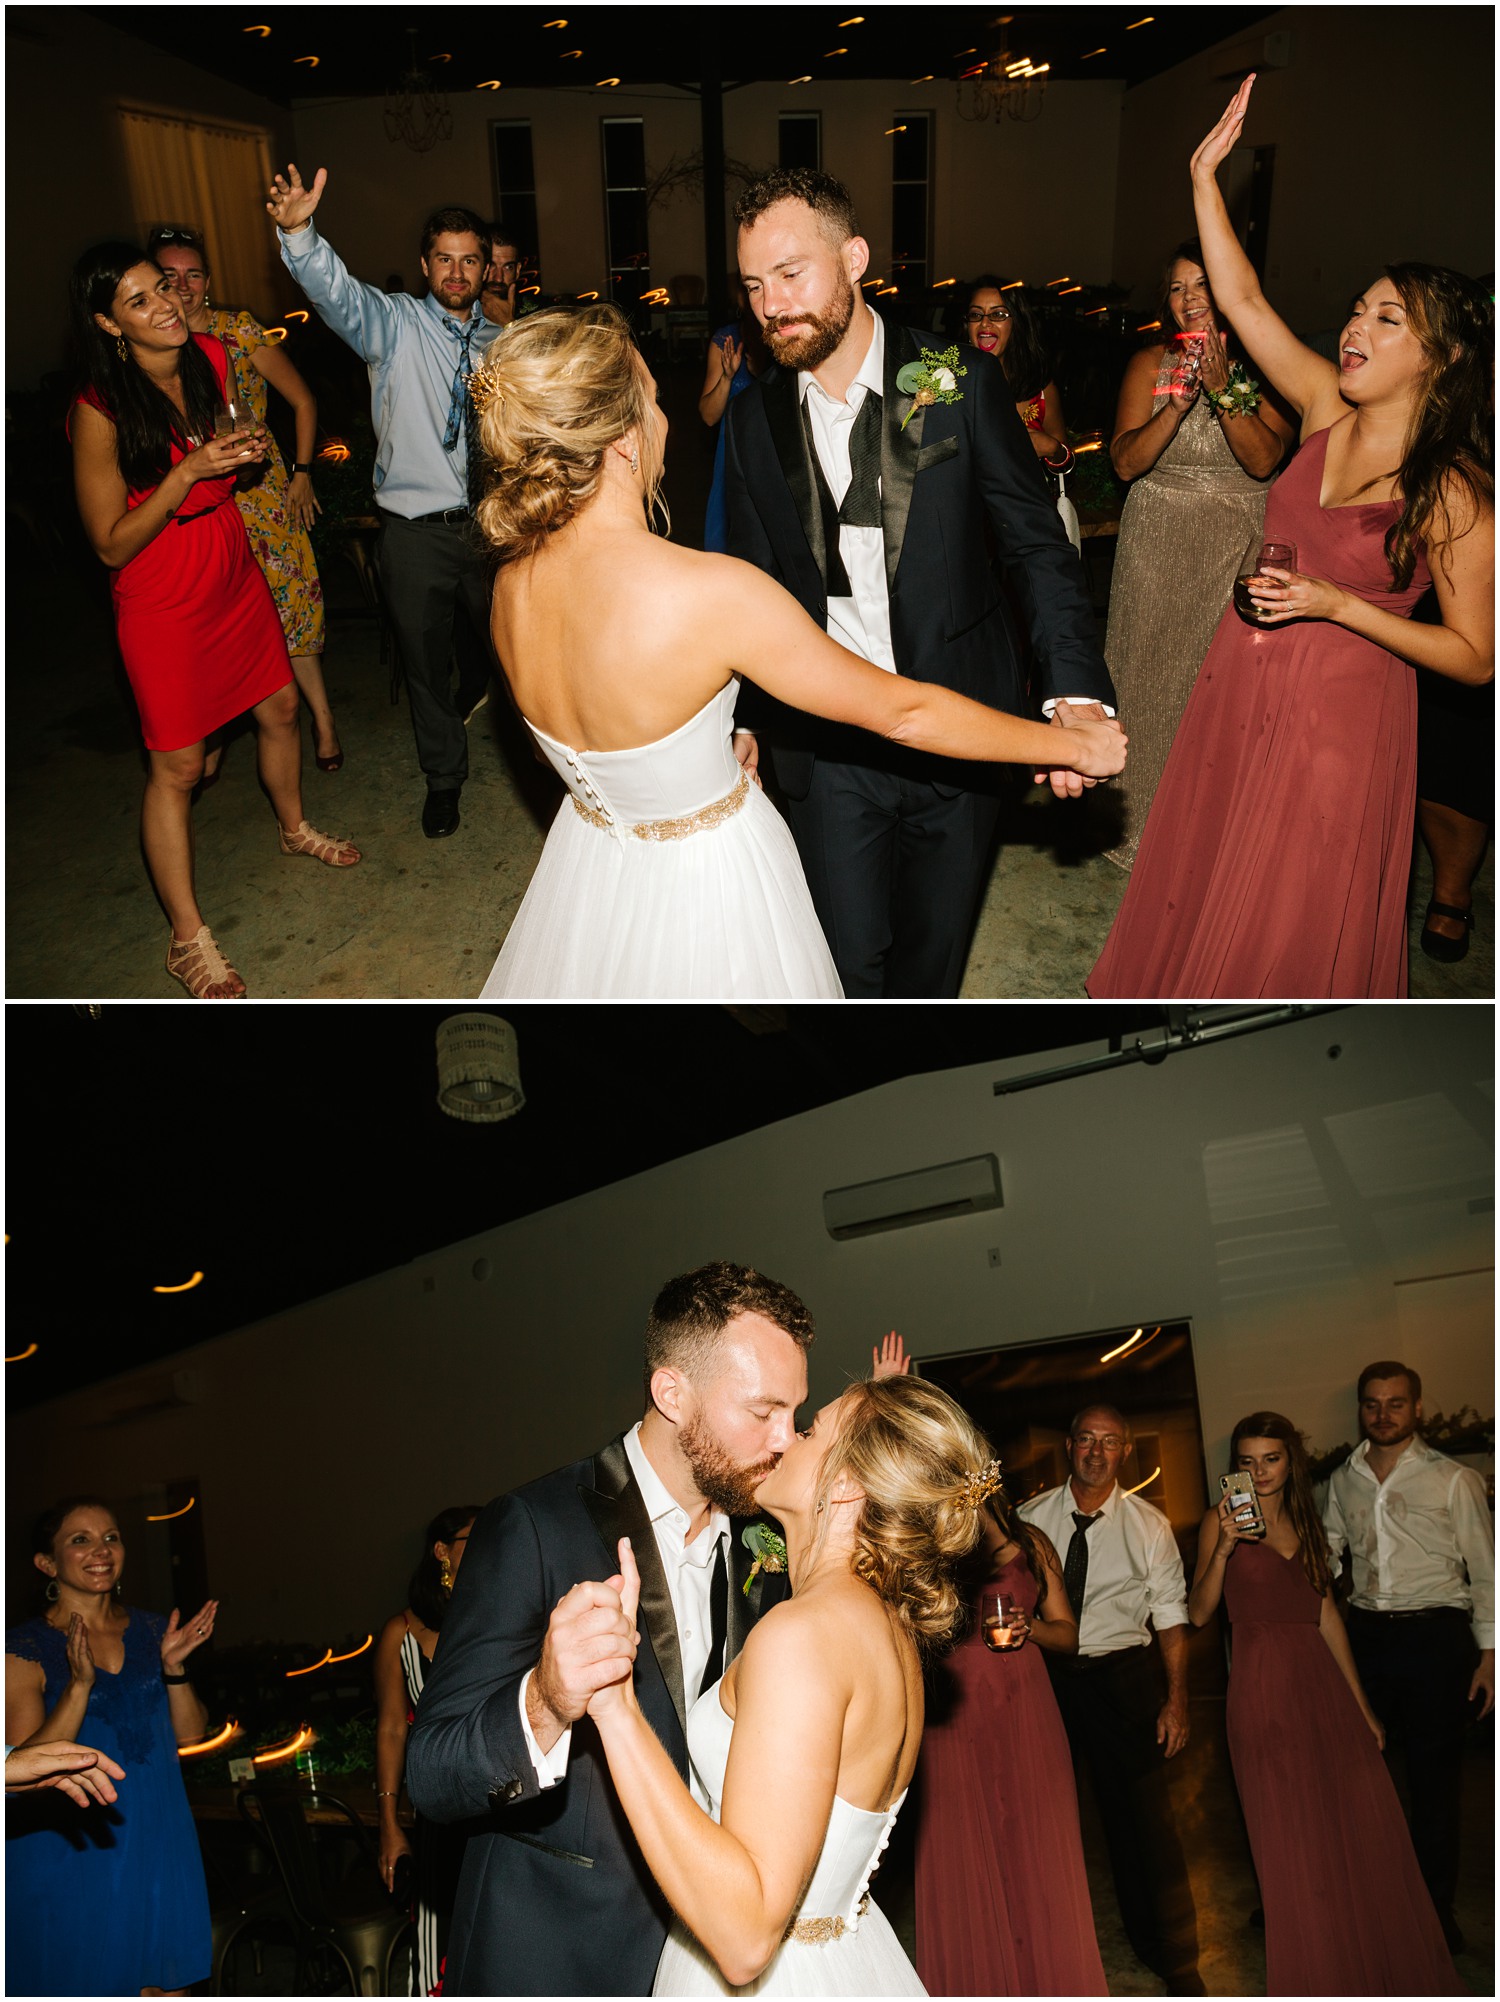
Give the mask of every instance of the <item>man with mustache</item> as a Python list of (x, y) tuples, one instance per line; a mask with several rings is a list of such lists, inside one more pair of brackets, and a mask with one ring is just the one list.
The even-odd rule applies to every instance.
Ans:
[[(1023, 1503), (1019, 1514), (1042, 1529), (1064, 1555), (1064, 1584), (1080, 1625), (1077, 1655), (1048, 1654), (1047, 1663), (1076, 1765), (1087, 1766), (1105, 1832), (1117, 1900), (1129, 1943), (1139, 1959), (1163, 1980), (1168, 1994), (1201, 1994), (1195, 1907), (1171, 1806), (1166, 1765), (1189, 1740), (1185, 1642), (1189, 1624), (1183, 1564), (1168, 1521), (1160, 1510), (1120, 1486), (1118, 1477), (1131, 1443), (1128, 1423), (1112, 1405), (1080, 1409), (1070, 1424), (1066, 1441), (1070, 1480)], [(1154, 1628), (1167, 1681), (1165, 1701), (1151, 1643)]]
[(793, 1438), (795, 1408), (806, 1399), (811, 1317), (793, 1292), (749, 1268), (718, 1261), (666, 1282), (652, 1306), (645, 1337), (646, 1414), (635, 1427), (599, 1452), (492, 1502), (474, 1524), (407, 1749), (407, 1783), (414, 1806), (431, 1820), (471, 1823), (442, 1984), (446, 1995), (648, 1995), (671, 1918), (620, 1810), (587, 1700), (629, 1667), (630, 1633), (620, 1613), (617, 1541), (628, 1534), (643, 1578), (634, 1684), (643, 1710), (690, 1785), (685, 1712), (736, 1655), (756, 1617), (780, 1594), (786, 1580), (758, 1578), (746, 1597), (751, 1561), (733, 1519), (755, 1513), (755, 1491)]
[(1463, 1952), (1465, 1943), (1452, 1911), (1458, 1880), (1463, 1745), (1470, 1725), (1490, 1712), (1495, 1694), (1493, 1522), (1482, 1476), (1431, 1448), (1420, 1436), (1422, 1385), (1417, 1371), (1399, 1361), (1376, 1361), (1361, 1372), (1356, 1389), (1362, 1441), (1331, 1476), (1323, 1520), (1335, 1564), (1347, 1548), (1351, 1591), (1345, 1622), (1361, 1682), (1387, 1733), (1388, 1748), (1405, 1754), (1412, 1843), (1452, 1953)]
[[(293, 164), (273, 181), (266, 209), (277, 223), (283, 261), (322, 319), (368, 364), (376, 441), (375, 502), (382, 521), (376, 560), (405, 674), (419, 762), (427, 783), (421, 826), (429, 839), (449, 836), (459, 826), (459, 798), (468, 768), (465, 722), (486, 695), (492, 660), (485, 566), (470, 516), (480, 491), (477, 437), (467, 393), (468, 378), (501, 329), (482, 314), (479, 295), (492, 250), (488, 225), (468, 208), (446, 207), (428, 216), (421, 234), (421, 267), (430, 290), (423, 298), (388, 293), (355, 280), (311, 221), (328, 181), (323, 168), (307, 189)], [(461, 610), (472, 629), (474, 644), (459, 648), (460, 688), (450, 686), (456, 612)]]
[[(730, 405), (724, 424), (728, 550), (772, 574), (833, 637), (883, 670), (934, 682), (1015, 715), (1029, 707), (1015, 640), (985, 539), (986, 522), (1027, 615), (1042, 706), (1056, 726), (1112, 715), (1113, 690), (1099, 647), (1079, 567), (997, 361), (966, 349), (963, 375), (943, 384), (956, 401), (919, 403), (896, 385), (902, 367), (943, 344), (932, 336), (881, 321), (858, 288), (870, 258), (845, 187), (826, 173), (779, 168), (749, 185), (737, 204), (739, 270), (776, 366)], [(747, 689), (738, 720), (762, 722), (815, 905), (847, 996), (950, 997), (958, 995), (973, 922), (988, 874), (999, 805), (992, 777), (764, 702)], [(1050, 775), (1059, 798), (1096, 783), (1061, 770)]]

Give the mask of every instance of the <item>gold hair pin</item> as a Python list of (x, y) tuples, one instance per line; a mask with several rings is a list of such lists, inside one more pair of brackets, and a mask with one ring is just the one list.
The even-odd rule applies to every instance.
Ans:
[(477, 413), (482, 416), (491, 400), (497, 400), (503, 408), (505, 404), (505, 398), (497, 380), (494, 363), (488, 362), (472, 371), (468, 379), (468, 393)]
[(1001, 1464), (997, 1459), (992, 1459), (976, 1471), (966, 1474), (957, 1497), (959, 1506), (969, 1510), (977, 1509), (993, 1493), (1001, 1486), (1000, 1468)]

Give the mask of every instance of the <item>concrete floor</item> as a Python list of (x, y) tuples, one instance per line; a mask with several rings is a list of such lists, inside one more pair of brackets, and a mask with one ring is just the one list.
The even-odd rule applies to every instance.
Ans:
[[(331, 618), (325, 670), (348, 761), (337, 776), (315, 770), (304, 710), (306, 815), (319, 829), (355, 837), (367, 859), (349, 873), (279, 854), (271, 811), (255, 780), (252, 736), (232, 739), (222, 780), (198, 802), (195, 817), (200, 906), (255, 999), (466, 999), (477, 995), (531, 875), (559, 795), (498, 691), (470, 728), (471, 775), (462, 797), (463, 823), (455, 837), (433, 843), (419, 829), (423, 792), (404, 699), (392, 707), (375, 624), (364, 611), (352, 569), (335, 562), (324, 577)], [(7, 679), (8, 754), (6, 996), (19, 999), (188, 999), (163, 970), (168, 930), (146, 877), (136, 835), (144, 764), (133, 705), (116, 659), (104, 572), (90, 557), (40, 551), (12, 536), (11, 575), (32, 578), (26, 593), (11, 592)], [(1069, 804), (1018, 785), (1002, 815), (1002, 838), (968, 960), (964, 998), (1078, 998), (1123, 894), (1126, 877), (1102, 853), (1112, 839), (1107, 793)], [(1411, 894), (1411, 994), (1424, 999), (1494, 997), (1494, 853), (1475, 885), (1476, 932), (1467, 960), (1453, 968), (1429, 962), (1416, 947), (1430, 872), (1418, 847)], [(668, 486), (684, 542), (697, 532), (710, 462), (696, 416), (697, 364), (659, 371), (674, 433)], [(1098, 610), (1107, 590), (1107, 558), (1096, 580)]]

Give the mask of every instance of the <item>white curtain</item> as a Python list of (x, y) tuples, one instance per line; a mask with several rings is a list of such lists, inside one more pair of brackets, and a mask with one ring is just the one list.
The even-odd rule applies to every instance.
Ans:
[(212, 271), (210, 294), (213, 305), (247, 306), (258, 315), (272, 315), (280, 291), (273, 225), (264, 210), (271, 173), (269, 133), (251, 128), (213, 125), (150, 110), (121, 107), (120, 115), (133, 206), (142, 241), (154, 224), (190, 226), (203, 232)]

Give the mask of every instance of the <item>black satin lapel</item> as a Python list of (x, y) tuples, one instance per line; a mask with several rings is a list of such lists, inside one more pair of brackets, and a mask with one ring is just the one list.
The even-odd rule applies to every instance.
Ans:
[(595, 1458), (601, 1492), (581, 1490), (581, 1497), (609, 1553), (611, 1576), (617, 1567), (617, 1542), (622, 1535), (630, 1537), (642, 1581), (638, 1623), (644, 1640), (648, 1642), (685, 1734), (686, 1724), (682, 1662), (675, 1616), (655, 1534), (621, 1444), (617, 1442)]
[(775, 449), (820, 576), (826, 574), (826, 547), (818, 494), (802, 423), (797, 372), (787, 369), (762, 384), (762, 398)]
[(881, 473), (882, 483), (882, 523), (888, 590), (893, 589), (911, 506), (926, 409), (915, 409), (903, 432), (900, 424), (912, 400), (896, 388), (896, 376), (902, 366), (919, 358), (917, 345), (905, 329), (888, 326), (885, 345)]

